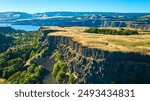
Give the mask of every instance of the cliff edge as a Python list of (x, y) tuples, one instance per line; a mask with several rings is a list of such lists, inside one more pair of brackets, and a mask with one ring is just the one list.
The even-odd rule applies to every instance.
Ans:
[[(68, 68), (69, 74), (75, 73), (77, 75), (77, 79), (75, 83), (97, 84), (116, 83), (150, 83), (150, 39), (150, 35), (132, 35), (128, 36), (110, 35), (101, 35), (85, 33), (83, 31), (87, 28), (85, 27), (44, 27), (40, 29), (44, 32), (50, 30), (50, 33), (46, 33), (49, 35), (45, 38), (47, 38), (51, 52), (58, 51), (62, 54), (66, 63)], [(66, 82), (64, 80), (64, 83), (68, 83)]]

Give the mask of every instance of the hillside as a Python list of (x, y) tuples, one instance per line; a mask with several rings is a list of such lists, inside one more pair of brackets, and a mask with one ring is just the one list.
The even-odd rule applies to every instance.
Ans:
[(46, 26), (85, 26), (90, 27), (94, 26), (99, 27), (129, 27), (146, 30), (150, 30), (149, 28), (150, 24), (149, 13), (122, 13), (104, 12), (51, 12), (39, 13), (31, 14), (20, 12), (2, 12), (4, 13), (0, 13), (0, 23), (10, 23), (16, 25), (27, 25)]
[(146, 55), (150, 55), (150, 34), (142, 35), (123, 35), (125, 36), (117, 35), (102, 35), (104, 34), (99, 35), (95, 34), (85, 33), (84, 30), (88, 28), (84, 27), (63, 27), (65, 28), (59, 27), (50, 27), (45, 29), (56, 30), (60, 30), (57, 32), (48, 34), (51, 36), (61, 36), (70, 37), (75, 41), (79, 42), (80, 43), (84, 46), (86, 46), (90, 48), (95, 48), (107, 51), (114, 52), (128, 52), (126, 53), (133, 52), (138, 53)]
[(11, 23), (16, 20), (19, 19), (25, 19), (33, 17), (31, 16), (33, 15), (21, 12), (0, 12), (0, 22), (3, 23)]
[[(15, 44), (8, 50), (0, 53), (0, 83), (13, 84), (52, 84), (56, 83), (63, 84), (72, 84), (76, 83), (83, 84), (111, 84), (109, 83), (123, 84), (127, 83), (128, 84), (145, 84), (150, 83), (150, 42), (150, 36), (149, 32), (142, 32), (142, 30), (138, 30), (138, 34), (137, 32), (136, 35), (123, 35), (121, 32), (121, 35), (104, 35), (109, 33), (113, 34), (111, 31), (104, 34), (102, 33), (88, 33), (84, 31), (90, 28), (86, 27), (45, 27), (40, 27), (40, 31), (27, 32), (21, 33), (6, 34), (6, 35), (15, 39)], [(114, 29), (119, 30), (118, 28), (109, 28), (110, 30)], [(107, 29), (101, 28), (105, 31)], [(130, 29), (123, 29), (128, 31)], [(2, 45), (1, 49), (4, 47)]]
[(3, 34), (10, 34), (18, 32), (14, 29), (10, 27), (1, 27), (0, 25), (0, 33)]
[(0, 33), (0, 45), (1, 49), (0, 47), (0, 53), (5, 51), (10, 47), (15, 44), (15, 39), (12, 37), (6, 36)]
[[(44, 53), (48, 51), (48, 48), (44, 49), (41, 49), (42, 45), (43, 43), (44, 45), (44, 41), (40, 41), (41, 37), (42, 37), (42, 33), (38, 31), (28, 32), (23, 31), (25, 32), (21, 33), (17, 33), (2, 35), (0, 37), (0, 53), (0, 83), (15, 84), (32, 84), (41, 83), (41, 79), (44, 77), (45, 73), (45, 68), (44, 66), (35, 64), (35, 60), (31, 60), (32, 57), (40, 57), (44, 56)], [(14, 39), (14, 43), (16, 43), (12, 46), (10, 46), (11, 42), (10, 43), (11, 39), (10, 38)], [(7, 46), (7, 49), (3, 50), (6, 46)], [(30, 63), (27, 65), (25, 64)]]

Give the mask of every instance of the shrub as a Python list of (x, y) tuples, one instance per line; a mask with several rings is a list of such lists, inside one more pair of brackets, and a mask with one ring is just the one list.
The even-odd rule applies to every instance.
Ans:
[(57, 62), (54, 64), (52, 75), (54, 75), (52, 76), (56, 78), (57, 83), (62, 83), (66, 76), (67, 70), (67, 64), (64, 62), (63, 57), (60, 52), (57, 52), (55, 53)]
[(57, 62), (56, 64), (55, 62), (52, 73), (53, 77), (57, 78), (56, 77), (60, 69), (59, 62)]
[[(8, 78), (7, 82), (5, 83), (12, 84), (19, 84), (20, 82), (19, 83), (21, 72), (16, 72), (15, 74)], [(23, 79), (23, 78), (22, 77), (22, 79)]]
[(2, 59), (4, 58), (0, 59), (0, 68), (4, 68), (7, 64), (5, 63), (7, 63), (6, 59)]
[(75, 83), (76, 79), (75, 74), (73, 72), (70, 76), (69, 74), (69, 79), (68, 83), (72, 83), (71, 84)]
[(12, 76), (10, 76), (6, 82), (6, 83), (21, 84), (34, 84), (40, 81), (41, 80), (41, 76), (43, 72), (45, 69), (43, 66), (37, 66), (33, 64), (28, 68), (27, 72), (26, 70), (21, 72), (22, 71), (14, 73)]
[(49, 51), (49, 48), (47, 47), (45, 48), (41, 51), (39, 55), (40, 55), (40, 58), (44, 57), (47, 51)]
[(9, 67), (5, 67), (3, 70), (2, 77), (7, 79), (8, 78), (20, 69), (20, 67), (18, 67), (18, 66), (14, 64), (15, 65), (13, 65)]
[(62, 55), (58, 50), (55, 54), (57, 60), (63, 60), (63, 56)]
[(35, 73), (37, 73), (41, 74), (45, 71), (45, 67), (40, 65), (35, 68)]
[(28, 68), (28, 70), (27, 68), (28, 72), (34, 73), (36, 66), (35, 64), (31, 64)]
[(34, 50), (32, 50), (30, 54), (30, 58), (36, 54)]
[(65, 72), (61, 70), (61, 72), (60, 70), (56, 77), (57, 84), (58, 82), (59, 84), (63, 82), (63, 80), (65, 77), (66, 73)]
[(54, 65), (53, 72), (52, 73), (53, 77), (55, 77), (56, 79), (56, 77), (60, 70), (61, 71), (66, 73), (67, 71), (67, 66), (65, 62), (61, 61), (57, 61)]

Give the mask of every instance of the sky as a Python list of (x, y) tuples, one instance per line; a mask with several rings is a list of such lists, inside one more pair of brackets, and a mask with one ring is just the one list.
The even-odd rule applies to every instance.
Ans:
[(6, 12), (11, 11), (16, 12), (16, 11), (20, 12), (35, 13), (45, 12), (58, 11), (64, 11), (81, 12), (115, 12), (132, 13), (150, 13), (150, 0), (0, 0), (0, 12)]

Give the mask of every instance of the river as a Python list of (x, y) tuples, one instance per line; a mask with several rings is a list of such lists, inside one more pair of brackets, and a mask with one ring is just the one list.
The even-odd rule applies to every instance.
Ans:
[(0, 23), (0, 26), (9, 26), (17, 30), (21, 30), (30, 31), (35, 31), (39, 29), (41, 27), (39, 26), (26, 25), (13, 25), (5, 23)]

